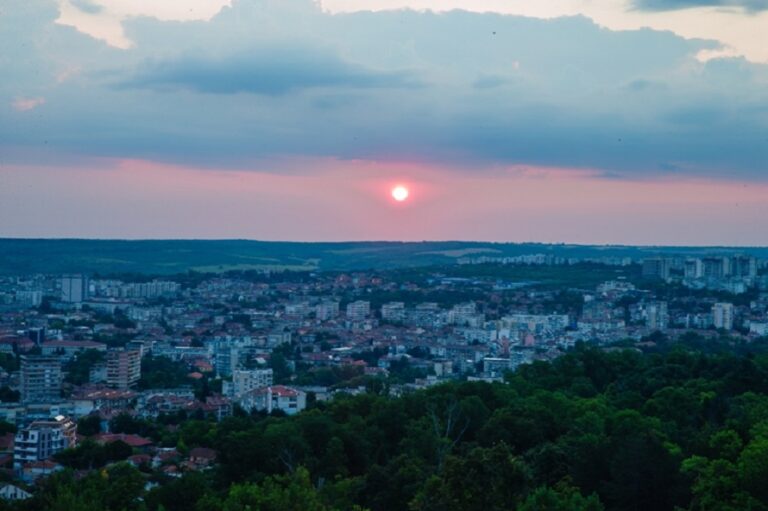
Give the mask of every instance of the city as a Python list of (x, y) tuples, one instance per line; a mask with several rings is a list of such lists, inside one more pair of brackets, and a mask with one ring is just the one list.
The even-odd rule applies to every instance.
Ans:
[(768, 0), (3, 0), (0, 6), (0, 324), (0, 511), (768, 511)]
[[(504, 382), (506, 374), (535, 361), (552, 361), (581, 343), (601, 347), (646, 350), (660, 343), (713, 339), (736, 344), (764, 343), (768, 332), (768, 261), (736, 253), (698, 258), (676, 257), (564, 259), (535, 254), (511, 258), (463, 257), (453, 266), (345, 273), (256, 271), (182, 275), (160, 279), (137, 275), (137, 282), (78, 274), (5, 277), (0, 279), (0, 352), (2, 362), (0, 418), (6, 422), (2, 463), (14, 479), (26, 485), (72, 464), (79, 445), (121, 446), (117, 457), (145, 470), (177, 478), (188, 471), (207, 470), (216, 464), (216, 451), (203, 444), (182, 450), (166, 441), (136, 434), (121, 424), (139, 420), (178, 421), (185, 417), (217, 421), (239, 414), (292, 415), (339, 396), (382, 392), (395, 397), (449, 381)], [(482, 275), (529, 274), (531, 270), (578, 279), (571, 287)], [(17, 499), (32, 494), (12, 485)], [(615, 278), (591, 285), (595, 278), (614, 274)]]

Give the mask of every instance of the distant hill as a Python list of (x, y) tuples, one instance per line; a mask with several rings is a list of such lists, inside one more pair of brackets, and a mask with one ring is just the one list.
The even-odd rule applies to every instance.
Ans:
[(452, 241), (428, 242), (350, 242), (328, 243), (302, 242), (272, 242), (245, 240), (137, 240), (31, 239), (0, 239), (0, 275), (79, 272), (108, 274), (119, 273), (171, 274), (190, 271), (213, 272), (242, 269), (307, 270), (338, 270), (381, 269), (455, 263), (458, 258), (485, 255), (499, 257), (541, 253), (565, 257), (644, 257), (656, 254), (699, 255), (737, 251), (750, 253), (759, 257), (768, 257), (768, 248), (595, 246), (528, 243), (499, 243)]

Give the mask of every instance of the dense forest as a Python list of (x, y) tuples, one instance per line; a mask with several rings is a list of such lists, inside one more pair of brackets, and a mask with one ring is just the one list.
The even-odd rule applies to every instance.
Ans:
[[(2, 509), (81, 511), (88, 510), (163, 510), (167, 511), (250, 510), (492, 511), (497, 510), (682, 510), (721, 511), (768, 510), (768, 356), (677, 347), (655, 353), (581, 346), (551, 363), (534, 363), (508, 375), (506, 383), (459, 382), (440, 385), (399, 397), (389, 397), (386, 385), (371, 386), (371, 393), (314, 403), (310, 409), (293, 417), (237, 414), (219, 423), (198, 418), (168, 417), (153, 423), (119, 416), (112, 424), (112, 430), (142, 434), (183, 451), (198, 446), (213, 448), (219, 453), (215, 467), (174, 478), (160, 475), (147, 467), (135, 468), (120, 461), (132, 452), (121, 445), (102, 449), (88, 441), (58, 457), (69, 469), (48, 478), (28, 501), (16, 504), (1, 503)], [(82, 472), (84, 466), (101, 469)]]

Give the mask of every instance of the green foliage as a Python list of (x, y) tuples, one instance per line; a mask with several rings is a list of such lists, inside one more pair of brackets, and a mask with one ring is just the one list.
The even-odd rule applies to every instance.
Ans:
[(0, 402), (19, 402), (20, 398), (20, 392), (12, 389), (7, 386), (2, 386), (0, 389)]
[(89, 415), (79, 419), (77, 426), (77, 431), (79, 435), (87, 436), (91, 436), (95, 435), (99, 433), (101, 429), (101, 418), (97, 415)]
[(533, 491), (518, 508), (518, 511), (602, 511), (605, 509), (597, 496), (593, 494), (588, 497), (584, 497), (576, 488), (566, 485), (559, 485), (555, 488), (545, 487), (541, 487)]
[(66, 381), (78, 385), (89, 383), (90, 371), (97, 363), (104, 361), (105, 357), (105, 353), (97, 350), (86, 350), (76, 355), (65, 367), (65, 371), (67, 372)]
[(91, 440), (86, 440), (76, 447), (65, 450), (55, 455), (55, 460), (65, 466), (77, 469), (91, 469), (104, 467), (107, 463), (124, 460), (133, 454), (132, 448), (127, 444), (120, 440), (101, 445)]
[[(524, 365), (503, 384), (453, 382), (392, 398), (380, 387), (376, 393), (337, 397), (294, 416), (237, 415), (217, 423), (209, 419), (163, 418), (154, 422), (119, 415), (111, 423), (111, 431), (141, 434), (184, 451), (204, 446), (217, 451), (217, 466), (210, 471), (186, 473), (181, 479), (154, 475), (160, 486), (146, 493), (136, 487), (133, 475), (115, 476), (127, 502), (151, 511), (270, 509), (349, 510), (357, 506), (375, 511), (479, 510), (610, 511), (650, 510), (669, 511), (768, 511), (768, 357), (699, 351), (688, 345), (667, 346), (649, 355), (630, 350), (603, 350), (582, 345), (553, 362)], [(113, 471), (110, 460), (123, 458), (128, 452), (111, 452), (87, 442), (76, 449), (60, 454), (59, 459), (71, 468), (108, 466), (78, 481), (59, 474), (43, 485), (33, 503), (20, 504), (25, 509), (54, 509), (61, 501), (75, 509), (110, 509), (114, 504), (97, 494), (104, 489), (101, 470)]]
[(165, 388), (175, 388), (189, 383), (188, 375), (189, 369), (186, 363), (174, 361), (167, 357), (150, 355), (142, 358), (141, 367), (141, 378), (138, 385), (140, 389)]

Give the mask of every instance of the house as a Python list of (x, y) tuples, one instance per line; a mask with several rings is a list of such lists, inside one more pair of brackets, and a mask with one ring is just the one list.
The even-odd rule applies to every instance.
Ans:
[(147, 454), (136, 454), (128, 457), (127, 462), (137, 468), (144, 465), (149, 466), (152, 461), (152, 457)]
[(249, 412), (253, 410), (270, 413), (274, 410), (280, 410), (289, 415), (297, 413), (306, 408), (306, 393), (297, 389), (279, 385), (259, 388), (246, 393), (240, 400), (240, 406), (245, 410)]
[(7, 500), (25, 500), (31, 498), (33, 495), (17, 486), (10, 484), (5, 484), (0, 490), (0, 498)]
[(194, 464), (200, 466), (209, 466), (216, 460), (217, 454), (215, 450), (208, 448), (201, 447), (197, 447), (192, 449), (189, 454), (189, 461)]
[(94, 438), (96, 442), (103, 445), (118, 441), (121, 441), (133, 448), (142, 451), (148, 450), (153, 444), (152, 440), (134, 434), (114, 433), (104, 433), (95, 436)]
[(50, 475), (58, 471), (63, 470), (63, 466), (50, 460), (44, 460), (40, 461), (35, 461), (22, 464), (20, 474), (22, 480), (28, 483), (34, 483), (38, 478)]

